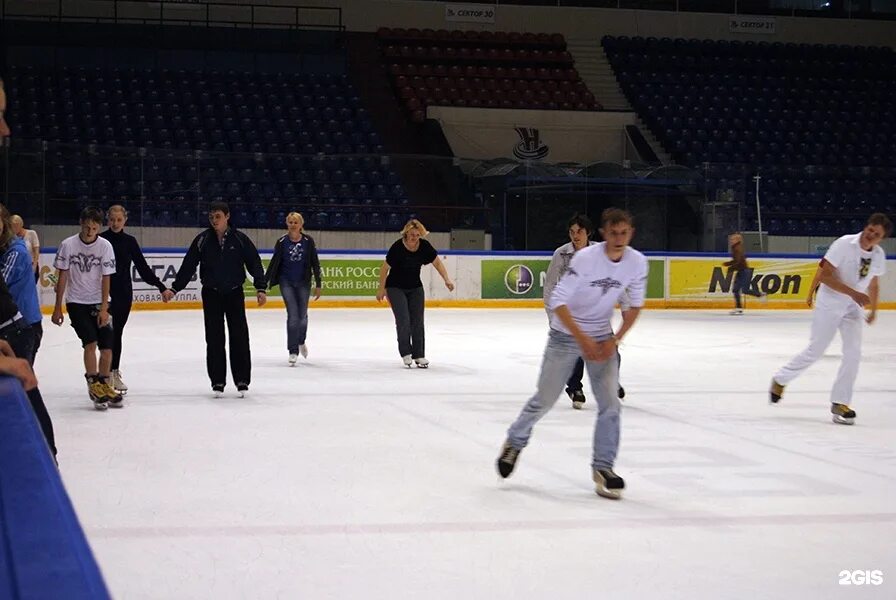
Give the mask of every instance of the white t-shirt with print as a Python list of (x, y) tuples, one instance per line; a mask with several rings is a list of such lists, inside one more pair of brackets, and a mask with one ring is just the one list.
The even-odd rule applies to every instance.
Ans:
[(100, 304), (102, 300), (102, 278), (106, 275), (112, 275), (117, 271), (113, 247), (109, 241), (101, 237), (89, 244), (83, 242), (78, 234), (61, 241), (54, 260), (54, 265), (58, 270), (69, 271), (65, 293), (66, 302), (80, 304)]
[[(878, 245), (870, 251), (866, 251), (861, 248), (860, 241), (861, 233), (841, 236), (832, 244), (823, 259), (836, 268), (838, 277), (844, 284), (862, 293), (866, 293), (873, 278), (884, 274), (886, 269), (886, 255), (883, 249)], [(861, 308), (849, 296), (833, 290), (825, 285), (821, 285), (818, 291), (817, 298), (817, 307), (825, 309), (829, 309), (837, 311), (854, 308)]]
[(645, 255), (630, 247), (625, 248), (622, 258), (616, 263), (607, 258), (605, 241), (575, 252), (569, 266), (554, 289), (547, 303), (551, 312), (551, 328), (570, 334), (562, 322), (553, 311), (561, 305), (567, 306), (579, 328), (586, 334), (599, 337), (612, 335), (611, 320), (616, 306), (625, 293), (628, 306), (638, 309), (644, 305), (648, 271), (648, 261)]

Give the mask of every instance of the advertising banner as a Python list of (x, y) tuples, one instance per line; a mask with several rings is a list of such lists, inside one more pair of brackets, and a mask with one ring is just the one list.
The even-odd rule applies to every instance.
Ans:
[[(173, 252), (169, 253), (145, 253), (148, 265), (166, 286), (171, 286), (182, 263), (185, 252)], [(55, 302), (55, 270), (53, 266), (54, 254), (42, 253), (40, 257), (40, 276), (38, 282), (40, 301), (42, 306), (53, 306)], [(149, 303), (162, 303), (161, 295), (158, 289), (144, 282), (136, 268), (132, 265), (131, 274), (133, 285), (133, 302), (142, 304)], [(186, 288), (176, 295), (172, 302), (178, 303), (195, 302), (201, 301), (198, 273), (192, 278)]]
[[(382, 257), (372, 260), (366, 257), (346, 257), (320, 258), (323, 283), (322, 295), (326, 297), (374, 299), (378, 287)], [(184, 252), (161, 253), (149, 252), (145, 256), (148, 264), (167, 287), (171, 286), (182, 263)], [(41, 270), (38, 285), (41, 306), (53, 306), (55, 302), (55, 286), (53, 262), (54, 254), (46, 253), (40, 257)], [(133, 284), (133, 303), (138, 304), (162, 304), (161, 294), (156, 288), (144, 282), (136, 268), (132, 266), (131, 273)], [(200, 284), (197, 270), (186, 288), (177, 294), (172, 303), (195, 303), (201, 301)], [(244, 293), (247, 298), (255, 298), (255, 287), (248, 273), (244, 285)], [(262, 253), (262, 264), (266, 270), (271, 258), (271, 253)], [(268, 291), (269, 298), (280, 298), (279, 286)]]
[[(669, 299), (706, 299), (718, 300), (732, 294), (734, 274), (721, 265), (727, 258), (704, 259), (700, 258), (669, 258)], [(752, 270), (750, 281), (751, 289), (767, 294), (769, 299), (798, 302), (804, 302), (818, 264), (818, 259), (751, 259), (749, 263)]]
[[(528, 260), (524, 259), (498, 260), (485, 259), (481, 260), (481, 299), (534, 299), (543, 297), (545, 277), (550, 261), (541, 259)], [(664, 297), (664, 259), (650, 259), (649, 264), (647, 298), (659, 299)]]
[[(359, 297), (374, 298), (378, 287), (382, 259), (372, 260), (345, 258), (335, 259), (321, 258), (322, 296), (331, 297)], [(244, 285), (244, 290), (246, 297), (255, 297), (256, 293), (251, 279), (247, 273), (247, 279)], [(278, 285), (268, 291), (268, 297), (280, 297), (280, 292)], [(270, 261), (270, 256), (262, 257), (263, 266), (266, 270)]]

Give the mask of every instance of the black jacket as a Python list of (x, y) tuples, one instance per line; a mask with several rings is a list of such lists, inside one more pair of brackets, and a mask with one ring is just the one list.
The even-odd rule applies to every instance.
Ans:
[(19, 312), (18, 307), (13, 298), (3, 277), (0, 275), (0, 323), (5, 322), (15, 317)]
[(223, 244), (219, 243), (214, 229), (208, 228), (194, 239), (182, 263), (171, 289), (177, 293), (186, 287), (199, 265), (199, 275), (202, 286), (222, 292), (228, 292), (243, 286), (247, 268), (253, 279), (255, 290), (265, 291), (266, 287), (264, 271), (259, 254), (254, 244), (245, 234), (231, 227), (225, 233)]
[[(313, 274), (314, 279), (316, 283), (315, 287), (321, 287), (321, 273), (319, 257), (317, 252), (316, 245), (312, 237), (304, 233), (302, 234), (308, 240), (308, 259), (305, 266), (305, 272), (303, 278), (303, 283), (310, 283)], [(282, 242), (288, 235), (284, 235), (275, 242), (273, 255), (271, 260), (265, 277), (268, 285), (273, 287), (279, 284), (282, 264)]]
[(131, 274), (131, 267), (133, 263), (144, 282), (157, 288), (160, 292), (164, 292), (166, 288), (148, 264), (136, 239), (132, 236), (123, 231), (117, 233), (108, 229), (99, 235), (109, 241), (112, 245), (116, 261), (116, 273), (110, 277), (110, 295), (113, 300), (120, 299), (130, 302), (132, 297), (133, 290)]

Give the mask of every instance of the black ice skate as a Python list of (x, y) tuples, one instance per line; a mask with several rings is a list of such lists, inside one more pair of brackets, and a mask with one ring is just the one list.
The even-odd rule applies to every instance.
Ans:
[(620, 499), (625, 485), (623, 479), (614, 473), (612, 469), (600, 469), (593, 471), (593, 480), (596, 486), (596, 493), (601, 496), (612, 499)]
[(574, 409), (581, 410), (586, 400), (586, 398), (582, 390), (576, 390), (571, 392), (567, 392), (569, 396), (572, 401), (572, 405)]
[(769, 393), (769, 399), (770, 403), (775, 404), (779, 402), (782, 397), (784, 392), (785, 386), (778, 383), (773, 379), (771, 382)]
[(509, 441), (505, 441), (500, 455), (496, 463), (497, 469), (501, 477), (506, 478), (512, 474), (521, 449), (517, 449), (510, 445)]
[(225, 383), (220, 383), (212, 385), (212, 390), (215, 398), (222, 398), (225, 387)]
[(248, 393), (248, 384), (240, 381), (237, 385), (237, 390), (240, 398), (245, 398)]
[(625, 390), (623, 386), (619, 385), (617, 393), (618, 398), (620, 399), (624, 399), (626, 394)]

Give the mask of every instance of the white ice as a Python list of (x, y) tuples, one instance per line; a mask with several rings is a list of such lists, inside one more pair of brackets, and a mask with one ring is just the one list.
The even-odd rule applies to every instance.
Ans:
[[(511, 479), (500, 481), (493, 465), (507, 428), (533, 391), (548, 328), (543, 310), (426, 309), (428, 370), (404, 368), (397, 351), (392, 318), (387, 309), (311, 309), (308, 343), (311, 354), (292, 369), (287, 364), (283, 310), (249, 311), (254, 368), (249, 398), (238, 399), (231, 382), (223, 399), (213, 399), (205, 370), (202, 318), (198, 311), (134, 312), (127, 327), (122, 372), (130, 390), (123, 410), (96, 413), (87, 398), (79, 345), (72, 328), (47, 325), (36, 368), (56, 427), (61, 472), (112, 593), (117, 598), (463, 599), (578, 598), (896, 598), (896, 313), (885, 313), (865, 332), (863, 360), (853, 405), (859, 415), (853, 427), (831, 423), (828, 394), (839, 360), (839, 338), (816, 365), (788, 387), (781, 405), (769, 406), (766, 393), (772, 372), (807, 344), (810, 312), (752, 311), (735, 318), (722, 311), (646, 311), (623, 347), (622, 380), (627, 392), (617, 470), (628, 486), (621, 502), (599, 498), (590, 482), (590, 446), (595, 407), (590, 397), (584, 411), (574, 411), (565, 395), (538, 426)], [(882, 585), (840, 585), (841, 571), (882, 570)]]

